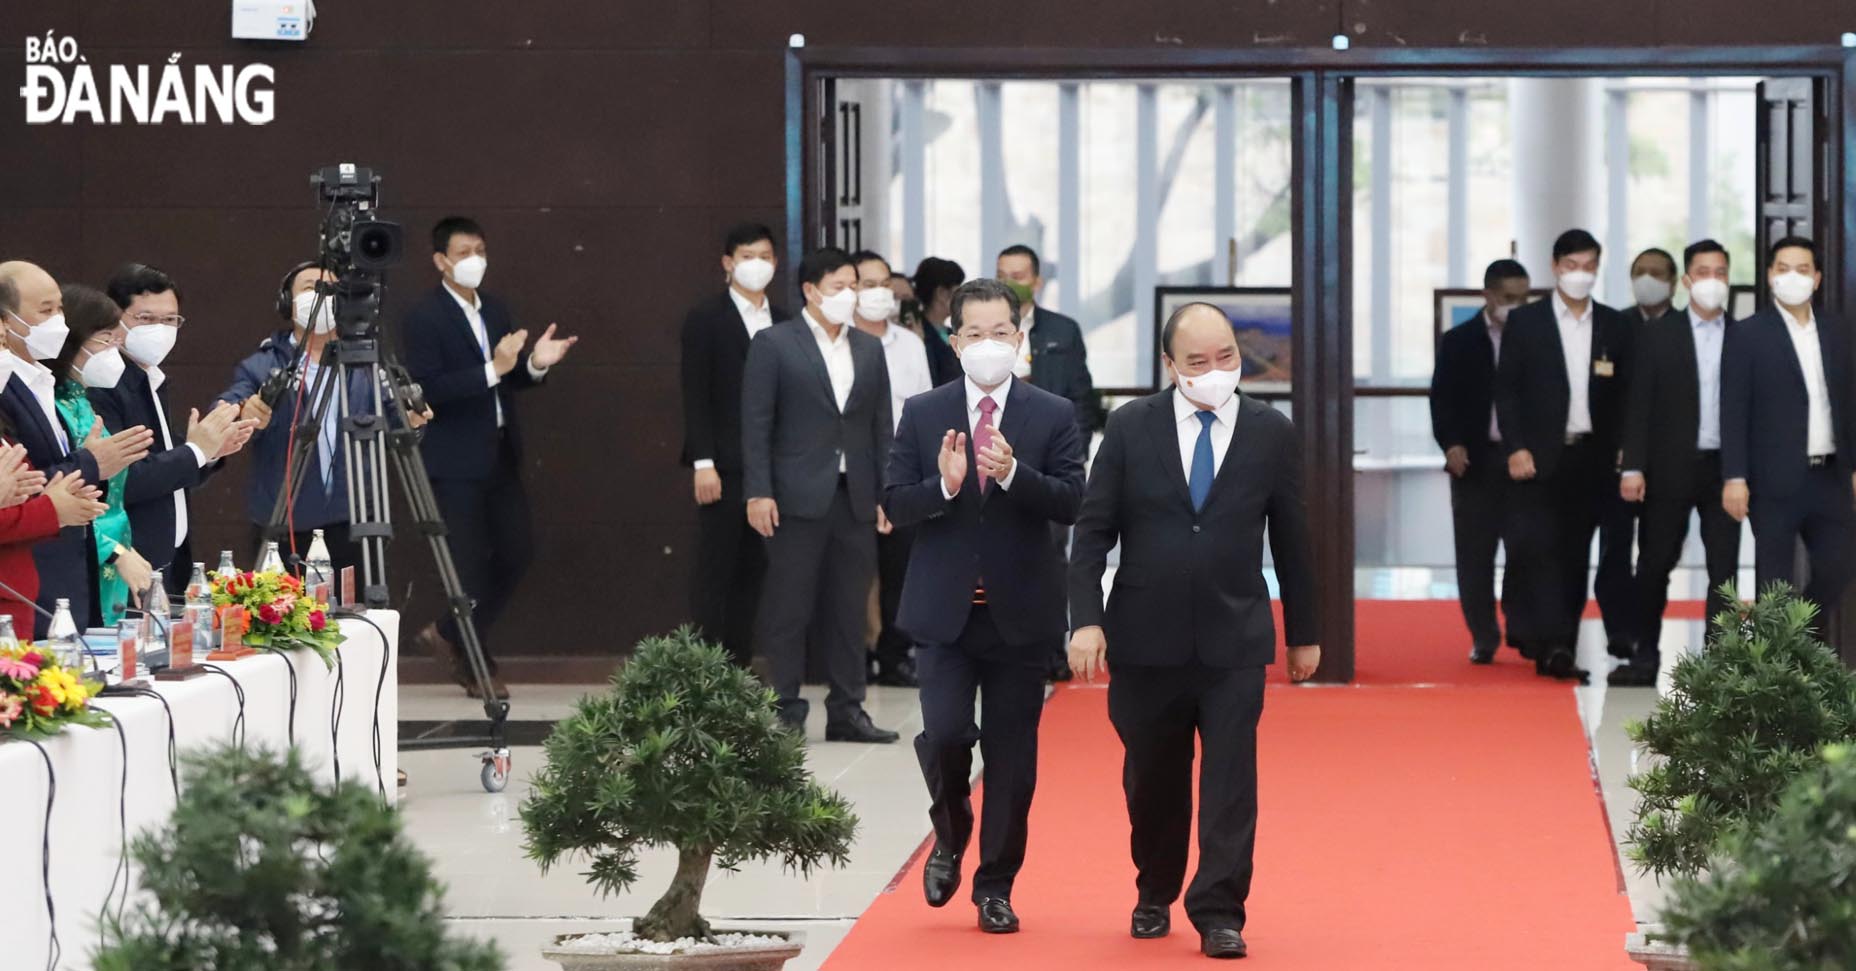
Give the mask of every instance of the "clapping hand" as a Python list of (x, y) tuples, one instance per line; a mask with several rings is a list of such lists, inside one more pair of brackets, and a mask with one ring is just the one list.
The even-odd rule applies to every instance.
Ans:
[(84, 449), (90, 452), (97, 464), (100, 477), (106, 481), (147, 456), (154, 442), (154, 432), (144, 426), (135, 426), (105, 438), (102, 434), (102, 423), (99, 419), (94, 422), (84, 444)]
[(554, 338), (557, 324), (551, 323), (537, 341), (530, 355), (530, 362), (536, 370), (546, 370), (563, 360), (567, 353), (577, 342), (577, 337)]
[(53, 504), (61, 527), (85, 526), (107, 512), (108, 505), (101, 501), (102, 491), (94, 486), (87, 485), (81, 476), (59, 473), (52, 478), (46, 488), (46, 494)]
[[(25, 501), (35, 493), (30, 491), (26, 480), (29, 471), (25, 464), (27, 452), (23, 446), (13, 445), (0, 450), (0, 508), (12, 507)], [(30, 473), (40, 476), (42, 482), (42, 473)]]
[(515, 331), (506, 335), (498, 341), (494, 349), (492, 361), (496, 372), (499, 376), (506, 376), (516, 367), (523, 347), (526, 343), (528, 335), (526, 329)]
[(1010, 476), (1015, 466), (1013, 448), (996, 429), (989, 444), (976, 454), (979, 473), (995, 483), (1003, 482)]
[(957, 495), (965, 478), (968, 469), (967, 448), (967, 435), (950, 429), (944, 436), (941, 449), (937, 458), (937, 465), (942, 477), (943, 487), (947, 495)]

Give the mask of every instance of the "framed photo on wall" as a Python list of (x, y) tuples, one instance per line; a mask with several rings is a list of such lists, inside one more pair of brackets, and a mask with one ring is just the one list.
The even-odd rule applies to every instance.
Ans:
[(1251, 396), (1288, 397), (1293, 389), (1292, 301), (1289, 288), (1225, 287), (1155, 287), (1154, 340), (1154, 388), (1165, 387), (1161, 337), (1166, 319), (1178, 308), (1188, 303), (1204, 302), (1221, 308), (1235, 331), (1242, 358), (1242, 391)]
[[(1439, 340), (1446, 331), (1474, 319), (1482, 310), (1485, 304), (1483, 290), (1466, 288), (1439, 288), (1434, 290), (1434, 317), (1435, 339)], [(1550, 296), (1551, 289), (1542, 288), (1529, 291), (1529, 303)]]
[(1749, 318), (1757, 311), (1757, 289), (1753, 284), (1731, 285), (1728, 306), (1731, 320), (1743, 320)]

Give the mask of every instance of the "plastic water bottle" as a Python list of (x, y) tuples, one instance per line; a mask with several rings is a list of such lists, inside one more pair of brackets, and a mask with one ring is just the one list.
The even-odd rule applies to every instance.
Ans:
[(216, 574), (221, 577), (230, 577), (238, 572), (236, 564), (231, 550), (222, 550)]
[(13, 649), (21, 647), (14, 628), (11, 615), (0, 615), (0, 648)]
[(166, 592), (163, 571), (155, 570), (148, 588), (143, 597), (143, 614), (139, 647), (142, 657), (148, 657), (168, 653), (169, 605)]
[(273, 540), (266, 543), (258, 565), (255, 571), (261, 573), (280, 573), (284, 571), (284, 566), (279, 549), (279, 544)]
[(192, 625), (194, 650), (197, 656), (203, 656), (213, 649), (213, 629), (214, 607), (212, 587), (207, 578), (203, 563), (195, 562), (193, 566), (193, 574), (185, 591), (184, 616)]
[(48, 629), (47, 644), (50, 653), (62, 666), (73, 671), (81, 671), (84, 666), (84, 655), (68, 599), (60, 598), (55, 601), (54, 616)]
[[(306, 566), (305, 585), (313, 591), (325, 585), (333, 585), (334, 575), (331, 557), (326, 544), (323, 530), (318, 529), (313, 531), (313, 538), (309, 551)], [(326, 590), (320, 597), (326, 600)]]

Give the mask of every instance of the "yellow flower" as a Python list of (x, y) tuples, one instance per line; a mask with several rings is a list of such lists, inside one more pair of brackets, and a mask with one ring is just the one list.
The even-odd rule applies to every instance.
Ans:
[(87, 696), (87, 692), (81, 681), (64, 668), (46, 668), (39, 676), (36, 683), (49, 690), (54, 700), (61, 704), (73, 704), (83, 702)]

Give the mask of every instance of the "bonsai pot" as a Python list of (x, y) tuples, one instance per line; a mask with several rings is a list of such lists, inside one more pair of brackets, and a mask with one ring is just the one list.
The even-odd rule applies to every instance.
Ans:
[(1626, 935), (1626, 948), (1628, 956), (1634, 961), (1645, 966), (1648, 971), (1699, 971), (1699, 966), (1693, 961), (1685, 947), (1661, 935), (1662, 926), (1653, 924), (1644, 926), (1642, 931)]
[(713, 929), (716, 936), (726, 941), (731, 935), (749, 935), (781, 939), (777, 942), (755, 941), (737, 946), (700, 945), (694, 950), (666, 954), (626, 949), (624, 943), (611, 940), (612, 934), (576, 934), (558, 936), (552, 945), (543, 949), (543, 957), (558, 964), (565, 971), (732, 971), (780, 971), (787, 961), (799, 955), (803, 947), (804, 932), (764, 932), (718, 925)]

